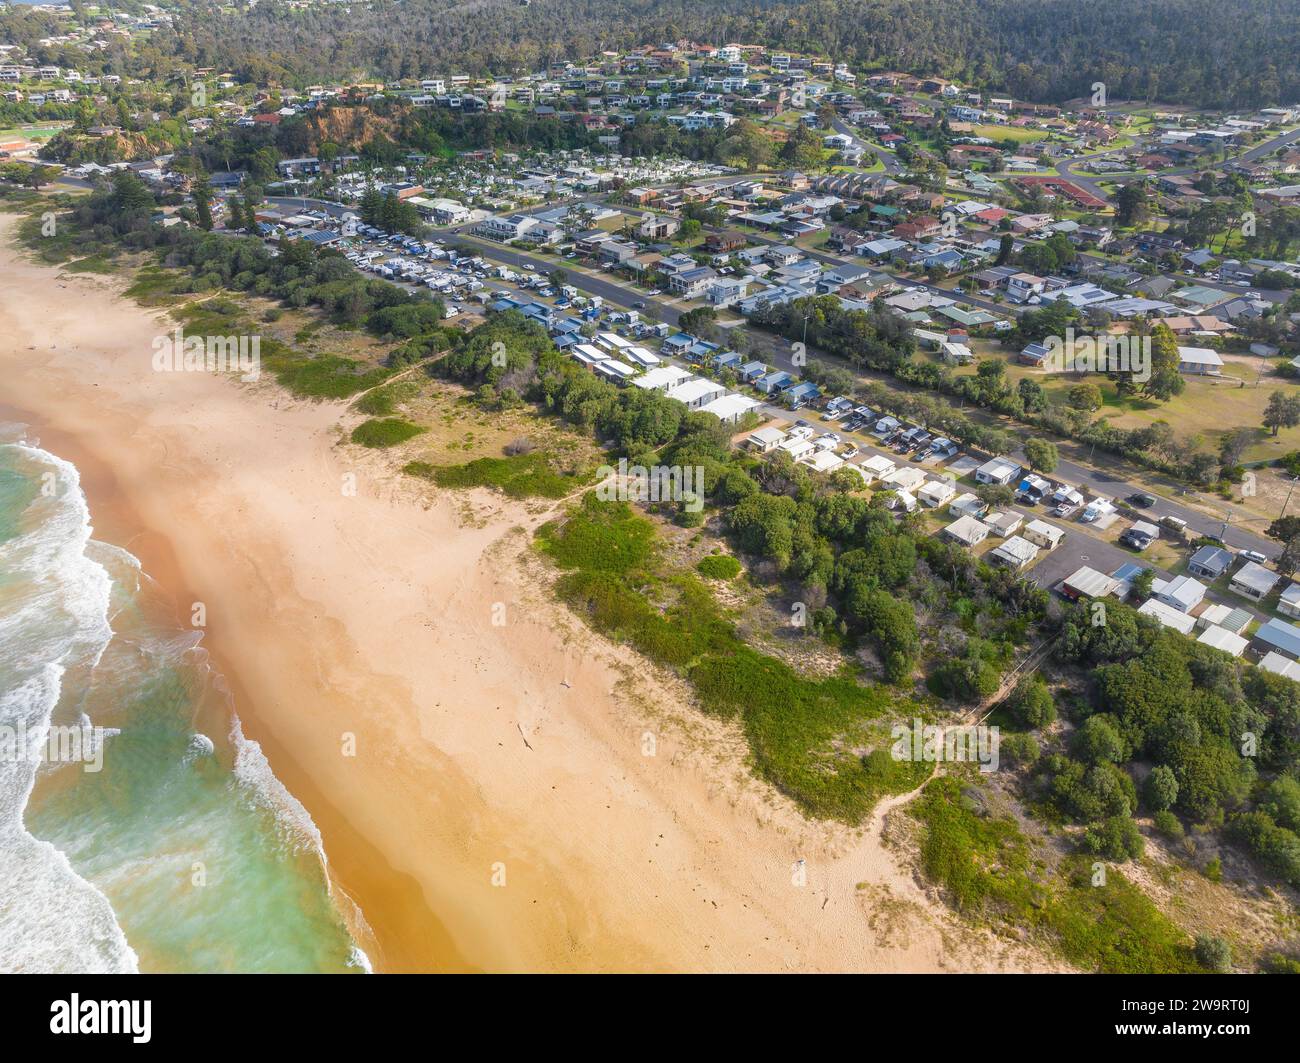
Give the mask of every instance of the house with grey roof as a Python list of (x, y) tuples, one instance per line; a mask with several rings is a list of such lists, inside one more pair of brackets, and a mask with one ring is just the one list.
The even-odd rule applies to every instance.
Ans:
[(1254, 639), (1256, 646), (1260, 653), (1273, 651), (1292, 660), (1300, 659), (1300, 626), (1272, 617), (1255, 632)]
[(1256, 601), (1262, 600), (1268, 595), (1281, 578), (1279, 575), (1252, 561), (1248, 561), (1232, 575), (1229, 585), (1231, 589)]
[(1216, 579), (1228, 570), (1232, 562), (1232, 554), (1224, 548), (1207, 545), (1200, 548), (1193, 554), (1188, 563), (1188, 571), (1195, 575), (1212, 581)]
[(1281, 593), (1277, 607), (1279, 611), (1294, 618), (1300, 618), (1300, 584), (1291, 581)]

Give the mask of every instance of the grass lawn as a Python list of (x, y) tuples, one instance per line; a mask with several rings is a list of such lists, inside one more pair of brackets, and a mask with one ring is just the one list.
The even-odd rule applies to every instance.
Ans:
[[(1013, 384), (1026, 377), (1040, 383), (1053, 404), (1065, 405), (1070, 387), (1085, 380), (1100, 387), (1104, 402), (1098, 413), (1119, 428), (1140, 428), (1162, 420), (1171, 424), (1180, 436), (1202, 435), (1208, 447), (1217, 447), (1218, 440), (1229, 431), (1241, 427), (1259, 428), (1255, 440), (1244, 453), (1244, 462), (1270, 461), (1300, 447), (1300, 427), (1282, 430), (1275, 438), (1262, 427), (1262, 418), (1271, 392), (1279, 390), (1288, 393), (1297, 386), (1293, 381), (1265, 372), (1256, 388), (1255, 362), (1227, 359), (1217, 384), (1212, 378), (1185, 377), (1185, 392), (1164, 403), (1138, 398), (1120, 399), (1115, 384), (1103, 375), (1054, 375), (1017, 363), (1014, 352), (993, 341), (975, 340), (971, 346), (978, 357), (1004, 357), (1007, 362), (1007, 377)], [(956, 370), (963, 374), (976, 372), (973, 366)]]
[(1046, 131), (998, 124), (976, 124), (972, 130), (972, 135), (987, 138), (994, 141), (1005, 140), (1010, 140), (1020, 143), (1034, 142), (1046, 139), (1047, 135)]

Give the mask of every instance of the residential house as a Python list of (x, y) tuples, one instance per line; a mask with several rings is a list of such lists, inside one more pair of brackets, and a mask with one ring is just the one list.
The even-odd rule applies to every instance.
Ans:
[(1034, 561), (1039, 552), (1039, 547), (1027, 539), (1014, 534), (988, 554), (989, 560), (1017, 571), (1021, 570)]
[(1040, 519), (1030, 520), (1023, 530), (1024, 537), (1037, 546), (1049, 551), (1055, 548), (1065, 538), (1065, 531)]
[(1277, 607), (1279, 611), (1294, 618), (1300, 618), (1300, 584), (1291, 581), (1285, 590), (1281, 592)]
[(868, 485), (875, 480), (882, 479), (890, 474), (897, 468), (896, 463), (881, 455), (871, 455), (856, 466), (862, 474)]
[(1022, 471), (1019, 465), (1004, 457), (994, 457), (977, 468), (975, 472), (975, 479), (982, 484), (1010, 484)]
[(1164, 626), (1180, 631), (1183, 635), (1190, 635), (1195, 627), (1195, 619), (1175, 609), (1152, 597), (1138, 608), (1138, 612), (1158, 621)]
[(644, 241), (655, 243), (662, 242), (670, 239), (680, 230), (680, 222), (677, 218), (665, 215), (646, 214), (641, 220), (637, 227), (637, 236)]
[(989, 507), (973, 493), (963, 492), (951, 500), (948, 504), (949, 513), (956, 515), (966, 515), (981, 519), (988, 511)]
[(779, 444), (778, 448), (790, 454), (791, 458), (797, 461), (813, 453), (815, 449), (814, 444), (807, 439), (795, 438), (789, 438)]
[(1152, 597), (1183, 613), (1191, 613), (1204, 599), (1207, 589), (1200, 581), (1185, 575), (1181, 575), (1170, 580), (1154, 580), (1152, 584)]
[(505, 241), (516, 239), (522, 236), (538, 224), (537, 220), (531, 216), (520, 214), (516, 214), (506, 217), (495, 217), (487, 219), (479, 225), (479, 231), (484, 235), (494, 239)]
[(916, 493), (918, 500), (927, 506), (936, 508), (943, 505), (956, 495), (957, 491), (954, 481), (950, 478), (945, 477), (926, 482)]
[(721, 384), (705, 378), (695, 377), (665, 391), (666, 397), (682, 403), (690, 409), (697, 409), (723, 396), (727, 389)]
[(1226, 653), (1235, 658), (1239, 658), (1243, 655), (1249, 644), (1248, 640), (1240, 635), (1212, 625), (1204, 629), (1196, 641)]
[(760, 453), (766, 453), (774, 449), (786, 439), (786, 433), (774, 427), (764, 427), (753, 432), (746, 438), (745, 443), (746, 448)]
[(699, 408), (699, 412), (712, 414), (717, 417), (725, 424), (736, 424), (747, 414), (760, 405), (757, 400), (738, 394), (728, 394), (707, 403)]
[(970, 515), (963, 515), (944, 529), (943, 534), (955, 542), (968, 548), (972, 548), (984, 540), (989, 533), (988, 527), (981, 521)]
[(767, 394), (773, 394), (791, 385), (795, 381), (790, 373), (777, 370), (769, 373), (753, 382), (755, 388)]
[(1300, 659), (1300, 626), (1272, 617), (1256, 631), (1254, 637), (1257, 650), (1262, 653), (1273, 651), (1293, 661)]
[(675, 293), (687, 299), (694, 299), (703, 296), (713, 282), (718, 278), (718, 274), (710, 267), (705, 266), (687, 270), (671, 275), (668, 279), (669, 288)]
[(1218, 353), (1208, 348), (1178, 346), (1179, 372), (1200, 375), (1220, 375), (1224, 364), (1223, 360)]
[(880, 478), (882, 487), (889, 490), (898, 490), (911, 492), (922, 484), (926, 479), (926, 474), (919, 469), (911, 466), (904, 466), (895, 469)]
[(1007, 278), (1006, 282), (1008, 299), (1015, 303), (1024, 303), (1034, 296), (1042, 293), (1046, 284), (1045, 279), (1032, 274), (1021, 272)]
[(1004, 538), (1014, 535), (1024, 522), (1024, 516), (1013, 510), (991, 514), (983, 519), (994, 533)]
[(1075, 601), (1082, 599), (1097, 599), (1112, 595), (1120, 597), (1123, 584), (1120, 580), (1087, 566), (1082, 566), (1065, 578), (1060, 586), (1061, 593), (1070, 600)]
[(1252, 561), (1248, 561), (1232, 575), (1229, 584), (1231, 589), (1258, 602), (1266, 597), (1281, 579), (1279, 575)]
[(1224, 548), (1206, 545), (1200, 548), (1193, 554), (1188, 563), (1188, 571), (1198, 576), (1212, 581), (1220, 577), (1231, 566), (1233, 555)]
[(1259, 662), (1259, 668), (1266, 671), (1283, 676), (1300, 683), (1300, 662), (1290, 659), (1270, 649)]

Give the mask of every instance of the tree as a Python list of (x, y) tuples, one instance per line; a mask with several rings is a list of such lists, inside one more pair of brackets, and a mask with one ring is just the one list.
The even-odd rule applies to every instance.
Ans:
[(1275, 563), (1277, 569), (1282, 575), (1291, 576), (1300, 566), (1300, 535), (1287, 541), (1281, 554)]
[(1115, 215), (1120, 226), (1135, 226), (1146, 220), (1149, 214), (1149, 199), (1145, 183), (1141, 181), (1131, 181), (1122, 186), (1116, 196), (1117, 207)]
[(1134, 821), (1126, 815), (1112, 815), (1098, 824), (1091, 825), (1084, 835), (1081, 844), (1085, 851), (1119, 862), (1140, 858), (1144, 850), (1144, 841)]
[(1176, 337), (1170, 328), (1162, 323), (1153, 328), (1151, 334), (1151, 373), (1144, 385), (1145, 394), (1164, 402), (1185, 390), (1185, 383), (1179, 371), (1180, 361)]
[(1237, 465), (1248, 446), (1254, 441), (1256, 430), (1244, 427), (1240, 427), (1227, 432), (1221, 440), (1219, 453), (1221, 465), (1227, 469)]
[(1280, 542), (1288, 542), (1300, 536), (1300, 516), (1291, 515), (1278, 518), (1271, 523), (1265, 531), (1268, 536)]
[(1059, 465), (1059, 452), (1056, 444), (1050, 441), (1036, 438), (1032, 438), (1026, 441), (1024, 448), (1027, 459), (1032, 469), (1043, 474), (1049, 474)]
[(732, 126), (727, 137), (718, 149), (720, 161), (728, 165), (743, 166), (746, 170), (755, 171), (770, 164), (775, 154), (775, 144), (772, 138), (756, 123), (748, 119), (741, 119)]
[(1132, 592), (1136, 600), (1144, 600), (1150, 597), (1156, 575), (1153, 569), (1147, 568), (1138, 573), (1131, 581)]
[(1021, 683), (1012, 694), (1009, 707), (1013, 717), (1019, 724), (1027, 729), (1040, 729), (1053, 723), (1056, 718), (1056, 708), (1051, 694), (1043, 680), (1036, 676)]
[(57, 176), (57, 172), (53, 167), (42, 165), (33, 165), (28, 168), (23, 183), (30, 188), (38, 190)]
[(1102, 394), (1097, 385), (1087, 382), (1083, 382), (1071, 386), (1067, 393), (1067, 402), (1073, 408), (1090, 412), (1099, 408), (1102, 404)]
[(1143, 796), (1148, 807), (1157, 812), (1171, 809), (1176, 802), (1178, 794), (1178, 784), (1173, 771), (1165, 765), (1156, 765), (1148, 776), (1143, 786)]
[(1076, 732), (1072, 744), (1073, 752), (1082, 759), (1090, 763), (1105, 761), (1117, 764), (1125, 759), (1126, 749), (1125, 744), (1114, 722), (1102, 713), (1088, 718)]
[(1281, 428), (1290, 428), (1300, 424), (1300, 396), (1291, 396), (1279, 391), (1270, 393), (1263, 419), (1263, 425), (1271, 430), (1272, 436), (1277, 436)]
[(797, 168), (806, 170), (818, 167), (822, 161), (822, 146), (819, 136), (800, 122), (795, 127), (790, 136), (781, 147), (779, 154), (781, 160)]
[(212, 192), (205, 176), (195, 181), (191, 191), (199, 224), (202, 229), (209, 231), (214, 227), (211, 209)]
[(1047, 404), (1046, 392), (1038, 381), (1025, 377), (1020, 380), (1017, 385), (1017, 392), (1027, 411), (1038, 412), (1045, 408)]

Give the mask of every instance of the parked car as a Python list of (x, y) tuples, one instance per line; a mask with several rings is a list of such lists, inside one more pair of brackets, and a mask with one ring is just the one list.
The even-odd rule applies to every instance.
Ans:
[(1139, 508), (1149, 508), (1155, 505), (1157, 501), (1155, 497), (1149, 494), (1140, 492), (1129, 496), (1128, 501), (1133, 505)]
[(1241, 550), (1237, 556), (1260, 565), (1266, 564), (1268, 559), (1263, 553), (1253, 550)]
[(1150, 545), (1153, 540), (1151, 537), (1135, 531), (1132, 529), (1128, 529), (1119, 536), (1119, 542), (1139, 552), (1143, 551)]
[(1073, 515), (1079, 508), (1078, 504), (1070, 502), (1064, 502), (1056, 506), (1052, 513), (1054, 517), (1061, 518), (1067, 518)]

